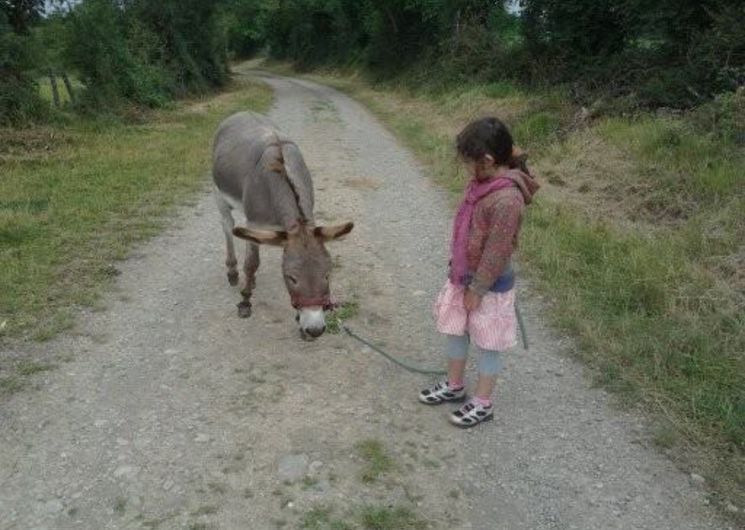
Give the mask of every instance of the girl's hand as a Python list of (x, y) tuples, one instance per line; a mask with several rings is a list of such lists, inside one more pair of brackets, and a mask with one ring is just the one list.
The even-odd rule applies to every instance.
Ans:
[(481, 296), (469, 289), (466, 289), (464, 296), (464, 306), (467, 311), (471, 312), (476, 310), (480, 306), (482, 298)]

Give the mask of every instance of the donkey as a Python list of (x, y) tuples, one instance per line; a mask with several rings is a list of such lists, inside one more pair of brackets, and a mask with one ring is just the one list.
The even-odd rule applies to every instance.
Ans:
[[(237, 285), (239, 278), (233, 236), (247, 241), (246, 255), (244, 263), (244, 282), (241, 287), (242, 301), (237, 304), (239, 317), (246, 318), (251, 315), (251, 296), (255, 286), (255, 277), (259, 264), (259, 244), (283, 247), (282, 272), (303, 340), (313, 340), (325, 332), (324, 310), (331, 308), (329, 278), (332, 265), (325, 243), (342, 237), (354, 229), (351, 222), (335, 226), (316, 226), (313, 218), (314, 196), (311, 176), (297, 145), (285, 135), (266, 117), (250, 112), (239, 112), (221, 122), (215, 136), (213, 148), (213, 176), (217, 206), (221, 215), (227, 250), (227, 275), (230, 285)], [(232, 213), (234, 209), (244, 212), (248, 227), (236, 227)]]

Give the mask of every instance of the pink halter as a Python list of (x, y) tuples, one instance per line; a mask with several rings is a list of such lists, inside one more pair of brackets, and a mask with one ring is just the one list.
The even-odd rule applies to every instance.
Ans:
[(295, 294), (291, 294), (291, 301), (293, 309), (300, 310), (309, 307), (322, 307), (324, 311), (334, 310), (338, 305), (328, 294), (320, 297), (303, 297)]

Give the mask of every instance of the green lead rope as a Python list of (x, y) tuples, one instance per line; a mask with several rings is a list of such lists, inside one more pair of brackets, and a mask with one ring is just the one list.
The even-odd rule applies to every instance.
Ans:
[[(428, 375), (446, 375), (446, 370), (436, 370), (423, 368), (406, 362), (391, 355), (375, 345), (356, 334), (347, 326), (342, 324), (342, 328), (346, 334), (361, 343), (370, 348), (392, 362), (400, 366), (410, 372)], [(527, 351), (529, 347), (527, 332), (519, 306), (516, 300), (515, 309), (524, 349)]]

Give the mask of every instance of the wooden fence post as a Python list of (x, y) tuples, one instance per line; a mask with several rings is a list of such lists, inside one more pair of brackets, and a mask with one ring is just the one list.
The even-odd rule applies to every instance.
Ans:
[(70, 101), (74, 104), (76, 100), (75, 97), (74, 91), (72, 85), (66, 72), (62, 72), (62, 74), (61, 74), (64, 84), (69, 95)]
[(48, 73), (50, 81), (52, 92), (54, 104), (56, 108), (60, 108), (60, 99), (55, 75), (53, 70), (49, 69)]

